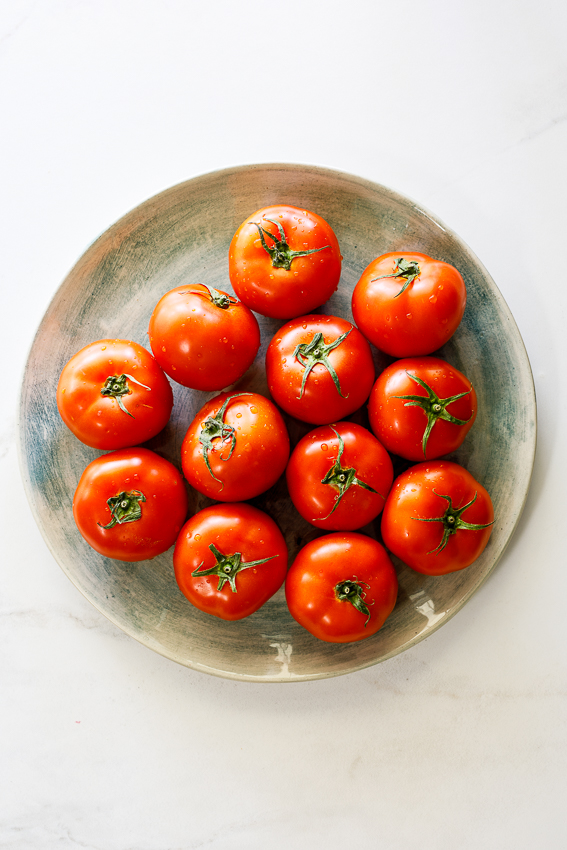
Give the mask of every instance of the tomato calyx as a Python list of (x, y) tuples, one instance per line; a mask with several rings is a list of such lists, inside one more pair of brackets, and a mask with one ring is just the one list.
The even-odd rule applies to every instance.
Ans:
[(123, 491), (112, 497), (107, 500), (107, 504), (111, 512), (112, 520), (106, 525), (98, 524), (101, 528), (106, 529), (112, 528), (116, 525), (139, 520), (142, 516), (141, 503), (146, 501), (146, 496), (140, 491), (134, 490), (132, 491)]
[(394, 272), (387, 275), (383, 275), (373, 279), (373, 281), (388, 278), (404, 278), (406, 279), (402, 288), (394, 297), (396, 298), (404, 292), (407, 288), (420, 274), (420, 269), (419, 264), (415, 261), (410, 261), (406, 260), (402, 257), (397, 260)]
[(194, 577), (212, 575), (216, 575), (219, 579), (217, 588), (218, 592), (222, 590), (226, 582), (229, 582), (233, 594), (237, 592), (236, 581), (236, 576), (242, 571), (263, 564), (278, 556), (274, 555), (265, 558), (249, 562), (242, 562), (242, 553), (236, 552), (231, 555), (224, 555), (219, 551), (215, 545), (211, 543), (208, 547), (215, 557), (216, 563), (211, 567), (206, 569), (202, 569), (204, 561), (190, 574)]
[(132, 376), (126, 373), (119, 375), (109, 376), (106, 380), (100, 391), (101, 396), (115, 398), (119, 406), (122, 411), (133, 418), (136, 418), (127, 409), (124, 404), (122, 397), (132, 392), (128, 385), (128, 380), (150, 391), (151, 388), (138, 381)]
[(331, 343), (325, 344), (322, 332), (317, 332), (313, 337), (310, 343), (301, 343), (296, 346), (292, 356), (298, 360), (305, 370), (298, 399), (302, 398), (306, 382), (309, 375), (315, 365), (320, 364), (326, 368), (330, 375), (341, 398), (348, 398), (348, 394), (344, 396), (341, 390), (339, 379), (333, 366), (328, 359), (328, 354), (342, 343), (352, 330), (352, 326), (350, 329), (339, 336)]
[(471, 393), (473, 388), (453, 396), (441, 399), (427, 383), (417, 376), (406, 371), (407, 376), (427, 392), (427, 396), (415, 395), (407, 395), (393, 396), (398, 399), (407, 400), (403, 406), (420, 406), (427, 416), (427, 424), (424, 431), (422, 441), (423, 454), (425, 459), (428, 439), (435, 424), (439, 419), (461, 426), (466, 425), (473, 416), (466, 420), (459, 419), (453, 416), (446, 410), (447, 406)]
[(332, 509), (327, 516), (322, 519), (327, 520), (337, 508), (348, 489), (355, 484), (378, 495), (382, 495), (368, 484), (357, 478), (357, 472), (355, 468), (342, 467), (341, 462), (341, 458), (344, 451), (344, 442), (341, 436), (331, 424), (331, 428), (337, 437), (339, 442), (339, 451), (336, 459), (329, 470), (321, 481), (321, 483), (326, 484), (337, 490), (339, 495), (336, 499)]
[(460, 530), (480, 530), (493, 525), (494, 521), (484, 524), (477, 524), (469, 523), (462, 519), (462, 515), (465, 510), (475, 503), (478, 495), (476, 491), (473, 498), (466, 504), (460, 508), (454, 508), (452, 504), (452, 500), (450, 496), (440, 494), (433, 490), (433, 493), (441, 498), (446, 500), (448, 504), (444, 514), (440, 517), (428, 518), (413, 517), (411, 518), (423, 522), (439, 522), (443, 524), (443, 533), (442, 538), (438, 546), (426, 554), (439, 554), (446, 546), (450, 537)]
[(222, 461), (228, 461), (232, 455), (236, 444), (236, 432), (234, 427), (226, 424), (224, 421), (224, 416), (229, 403), (235, 398), (244, 395), (249, 395), (252, 393), (238, 393), (227, 397), (218, 412), (213, 416), (208, 417), (203, 424), (199, 436), (199, 441), (203, 447), (203, 456), (208, 470), (212, 478), (220, 483), (223, 489), (224, 483), (218, 478), (214, 474), (211, 468), (208, 453), (210, 451), (214, 451), (213, 440), (220, 439), (221, 444), (230, 443), (228, 454), (225, 458), (220, 454), (219, 456)]
[[(293, 260), (297, 257), (309, 255), (331, 247), (330, 245), (326, 245), (319, 248), (297, 251), (290, 249), (286, 239), (285, 233), (281, 224), (271, 219), (266, 219), (278, 228), (279, 234), (279, 239), (272, 233), (264, 228), (256, 222), (250, 222), (257, 227), (263, 248), (269, 254), (273, 268), (282, 268), (289, 271)], [(274, 243), (271, 247), (266, 243), (265, 236), (268, 236)]]
[(336, 584), (334, 589), (337, 597), (340, 601), (346, 601), (353, 605), (354, 608), (367, 616), (364, 625), (365, 629), (371, 617), (371, 613), (369, 608), (365, 601), (366, 595), (363, 586), (367, 588), (371, 587), (367, 583), (357, 580), (355, 575), (353, 580), (347, 579)]
[[(204, 283), (200, 285), (206, 288), (209, 294), (209, 299), (213, 304), (221, 309), (227, 309), (232, 305), (238, 303), (237, 299)], [(207, 297), (202, 291), (190, 289), (185, 292), (181, 292), (180, 295), (191, 294), (199, 295), (205, 298)]]

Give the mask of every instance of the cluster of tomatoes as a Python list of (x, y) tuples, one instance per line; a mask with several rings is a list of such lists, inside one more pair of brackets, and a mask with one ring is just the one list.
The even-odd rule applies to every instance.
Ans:
[[(342, 259), (335, 234), (327, 222), (309, 211), (282, 205), (259, 210), (239, 227), (229, 247), (229, 275), (236, 297), (200, 283), (167, 291), (154, 309), (148, 329), (153, 356), (137, 342), (101, 339), (78, 352), (63, 369), (56, 394), (61, 418), (82, 442), (110, 453), (100, 456), (85, 469), (74, 496), (73, 513), (80, 532), (93, 548), (107, 557), (136, 561), (154, 557), (175, 544), (173, 559), (176, 579), (183, 594), (200, 609), (229, 621), (250, 615), (285, 583), (290, 614), (314, 635), (326, 641), (350, 642), (374, 635), (394, 609), (398, 587), (396, 572), (385, 547), (358, 530), (382, 513), (381, 529), (384, 546), (417, 572), (438, 575), (465, 568), (480, 555), (490, 536), (494, 515), (489, 494), (462, 466), (439, 459), (459, 447), (475, 420), (478, 401), (470, 381), (451, 365), (432, 354), (451, 337), (461, 320), (466, 302), (465, 284), (456, 268), (418, 253), (383, 255), (368, 266), (355, 288), (351, 305), (357, 327), (342, 318), (312, 313), (338, 289)], [(223, 390), (239, 380), (257, 357), (261, 333), (253, 312), (285, 321), (266, 349), (266, 376), (273, 401), (255, 392), (224, 391), (206, 403), (189, 426), (180, 452), (183, 474), (191, 486), (217, 502), (186, 520), (188, 501), (183, 477), (173, 464), (140, 445), (158, 433), (170, 418), (174, 398), (167, 376), (185, 386), (204, 391)], [(272, 517), (246, 502), (269, 489), (285, 473), (291, 502), (306, 521), (328, 533), (303, 546), (289, 570), (285, 539)], [(292, 450), (281, 409), (297, 419), (315, 426)], [(377, 379), (369, 341), (396, 359)], [(345, 419), (367, 403), (371, 431)], [(395, 482), (390, 453), (414, 462)]]

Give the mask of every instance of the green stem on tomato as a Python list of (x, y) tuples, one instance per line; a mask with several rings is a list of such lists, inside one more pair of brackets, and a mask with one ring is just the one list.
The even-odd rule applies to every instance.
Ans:
[(344, 580), (336, 584), (334, 589), (337, 597), (340, 601), (346, 601), (353, 605), (354, 608), (367, 616), (364, 625), (365, 629), (371, 617), (371, 613), (369, 608), (365, 601), (366, 595), (363, 589), (363, 585), (368, 588), (370, 587), (367, 583), (359, 581), (356, 577), (352, 580)]
[[(213, 304), (221, 309), (227, 309), (232, 305), (238, 303), (236, 299), (231, 296), (208, 285), (209, 284), (202, 283), (200, 285), (206, 288), (209, 294), (209, 299)], [(190, 293), (206, 298), (205, 293), (195, 289), (189, 289), (178, 294), (183, 295)]]
[(145, 385), (127, 373), (123, 373), (119, 375), (109, 376), (106, 380), (100, 391), (101, 396), (115, 398), (119, 406), (122, 411), (133, 418), (136, 418), (125, 408), (122, 396), (132, 393), (128, 384), (128, 380), (144, 388), (151, 392), (151, 388)]
[(396, 261), (395, 271), (391, 274), (377, 277), (372, 281), (390, 278), (406, 278), (405, 282), (401, 290), (396, 294), (395, 298), (399, 297), (407, 288), (420, 274), (420, 269), (419, 264), (415, 261), (410, 261), (406, 260), (402, 257)]
[(439, 517), (429, 518), (412, 517), (412, 519), (424, 522), (440, 522), (443, 526), (443, 531), (442, 538), (438, 546), (426, 554), (437, 554), (443, 550), (446, 546), (450, 537), (460, 530), (481, 530), (489, 527), (494, 524), (494, 520), (489, 523), (483, 524), (475, 524), (469, 523), (461, 518), (464, 511), (476, 502), (478, 493), (476, 492), (471, 501), (458, 509), (453, 507), (451, 497), (433, 491), (434, 494), (447, 501), (448, 505), (443, 515)]
[(238, 552), (228, 555), (224, 555), (219, 551), (215, 545), (211, 543), (209, 547), (215, 558), (215, 563), (211, 568), (203, 569), (204, 560), (191, 574), (194, 577), (216, 575), (219, 579), (217, 587), (217, 591), (221, 591), (227, 581), (229, 582), (232, 592), (237, 592), (236, 581), (236, 576), (242, 571), (263, 564), (278, 556), (274, 555), (265, 558), (249, 562), (242, 562), (242, 553)]
[(344, 442), (341, 436), (331, 424), (330, 427), (338, 438), (339, 444), (339, 451), (336, 459), (321, 482), (332, 487), (338, 491), (338, 495), (330, 512), (323, 520), (327, 519), (332, 515), (339, 505), (343, 497), (351, 486), (357, 485), (384, 498), (380, 493), (357, 477), (357, 473), (356, 469), (342, 466), (340, 461), (344, 451)]
[[(330, 245), (326, 245), (319, 248), (297, 251), (290, 249), (281, 223), (267, 219), (278, 228), (279, 238), (256, 222), (250, 222), (257, 227), (263, 248), (269, 254), (273, 268), (282, 268), (289, 271), (293, 260), (298, 257), (305, 256), (318, 252), (331, 247)], [(266, 243), (265, 236), (269, 237), (274, 242), (271, 246)]]
[(302, 343), (296, 346), (292, 356), (298, 360), (305, 370), (302, 381), (299, 398), (302, 398), (306, 382), (309, 375), (315, 365), (320, 364), (326, 368), (330, 375), (339, 394), (343, 399), (349, 396), (343, 396), (341, 389), (339, 380), (335, 370), (328, 358), (329, 353), (340, 345), (352, 331), (352, 326), (350, 329), (339, 336), (331, 343), (325, 344), (322, 332), (317, 332), (313, 337), (310, 343)]
[(458, 419), (446, 411), (447, 406), (471, 393), (472, 385), (469, 390), (453, 396), (441, 399), (427, 383), (417, 376), (406, 371), (407, 376), (413, 381), (426, 390), (428, 396), (412, 395), (405, 395), (393, 396), (398, 399), (407, 400), (404, 406), (420, 406), (427, 416), (427, 424), (423, 433), (422, 444), (424, 458), (426, 458), (426, 450), (428, 439), (435, 424), (439, 419), (461, 426), (465, 425), (471, 420), (472, 416), (465, 420)]
[(146, 502), (146, 496), (140, 491), (135, 490), (131, 491), (123, 491), (112, 497), (107, 500), (107, 504), (111, 512), (112, 519), (107, 525), (97, 524), (104, 529), (109, 529), (118, 524), (122, 524), (136, 521), (140, 519), (142, 515), (141, 503)]
[(234, 427), (227, 425), (224, 421), (224, 416), (229, 403), (235, 398), (245, 395), (251, 395), (251, 393), (244, 392), (228, 396), (217, 413), (213, 416), (208, 417), (203, 424), (199, 436), (199, 441), (203, 448), (203, 456), (208, 470), (213, 479), (221, 484), (221, 490), (224, 486), (223, 482), (215, 476), (210, 465), (208, 451), (214, 451), (213, 440), (219, 439), (222, 445), (228, 442), (230, 444), (228, 455), (224, 457), (220, 454), (219, 456), (222, 461), (228, 461), (232, 455), (236, 442), (236, 432)]

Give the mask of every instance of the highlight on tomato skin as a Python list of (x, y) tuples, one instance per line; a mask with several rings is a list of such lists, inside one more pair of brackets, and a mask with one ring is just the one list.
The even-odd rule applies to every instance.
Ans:
[(207, 613), (224, 620), (240, 620), (254, 613), (278, 591), (285, 579), (288, 560), (288, 550), (283, 536), (276, 523), (264, 512), (246, 503), (232, 503), (211, 506), (202, 510), (189, 519), (179, 534), (173, 558), (176, 579), (181, 592), (194, 606)]
[(151, 559), (164, 552), (174, 544), (187, 515), (188, 499), (182, 475), (173, 464), (148, 449), (137, 447), (114, 451), (98, 457), (87, 466), (80, 479), (73, 500), (73, 514), (78, 530), (91, 547), (108, 558), (131, 562)]
[(417, 464), (400, 475), (394, 482), (382, 514), (381, 531), (385, 546), (410, 568), (425, 575), (438, 576), (464, 569), (474, 563), (487, 546), (494, 524), (494, 511), (490, 495), (468, 470), (454, 462), (440, 460)]
[(169, 421), (173, 405), (173, 393), (168, 380), (155, 358), (144, 348), (134, 341), (119, 339), (103, 339), (91, 343), (80, 350), (66, 363), (59, 378), (57, 390), (57, 405), (62, 420), (77, 438), (86, 445), (101, 450), (115, 450), (133, 446), (146, 441), (159, 433)]
[(394, 609), (398, 591), (398, 580), (393, 564), (383, 546), (371, 537), (355, 532), (335, 532), (312, 541), (301, 549), (289, 570), (286, 580), (286, 599), (291, 614), (296, 621), (318, 639), (333, 643), (350, 643), (371, 637), (382, 627)]
[(337, 238), (331, 226), (314, 212), (286, 204), (277, 204), (260, 209), (248, 217), (236, 231), (229, 248), (229, 277), (237, 297), (252, 310), (264, 316), (279, 319), (289, 319), (308, 313), (325, 303), (336, 290), (340, 279), (342, 258)]
[(475, 391), (467, 376), (439, 357), (424, 356), (397, 360), (385, 369), (378, 377), (371, 392), (368, 405), (369, 420), (372, 430), (388, 451), (405, 459), (416, 461), (435, 459), (454, 451), (462, 444), (473, 425), (477, 414), (477, 399)]
[(460, 272), (452, 265), (417, 252), (389, 252), (378, 257), (368, 265), (354, 289), (352, 297), (352, 312), (356, 324), (368, 340), (383, 352), (397, 358), (431, 354), (447, 342), (460, 324), (466, 305), (466, 287)]
[(164, 294), (153, 310), (149, 324), (149, 340), (155, 358), (166, 373), (179, 384), (196, 390), (205, 391), (221, 390), (239, 380), (253, 363), (260, 345), (260, 331), (257, 319), (248, 307), (224, 291), (204, 284), (197, 283), (177, 287)]
[(377, 517), (382, 510), (393, 481), (393, 464), (386, 450), (375, 436), (358, 424), (344, 421), (318, 427), (301, 439), (292, 452), (286, 471), (286, 476), (289, 494), (294, 505), (303, 518), (315, 526), (329, 531), (336, 530), (346, 531), (359, 529)]

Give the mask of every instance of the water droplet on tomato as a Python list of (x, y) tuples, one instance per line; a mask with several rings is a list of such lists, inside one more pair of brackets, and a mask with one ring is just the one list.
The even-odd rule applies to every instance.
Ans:
[(250, 409), (251, 413), (256, 414), (258, 412), (256, 407), (252, 405)]
[(412, 320), (412, 314), (411, 312), (406, 314), (408, 319)]
[(437, 301), (437, 297), (436, 295), (432, 295), (429, 297), (429, 301), (432, 303), (434, 303)]
[(322, 443), (324, 444), (321, 444), (321, 450), (325, 452), (328, 451), (328, 445), (326, 443)]
[(201, 535), (198, 533), (196, 534), (195, 535), (195, 540), (198, 541), (201, 539)]

